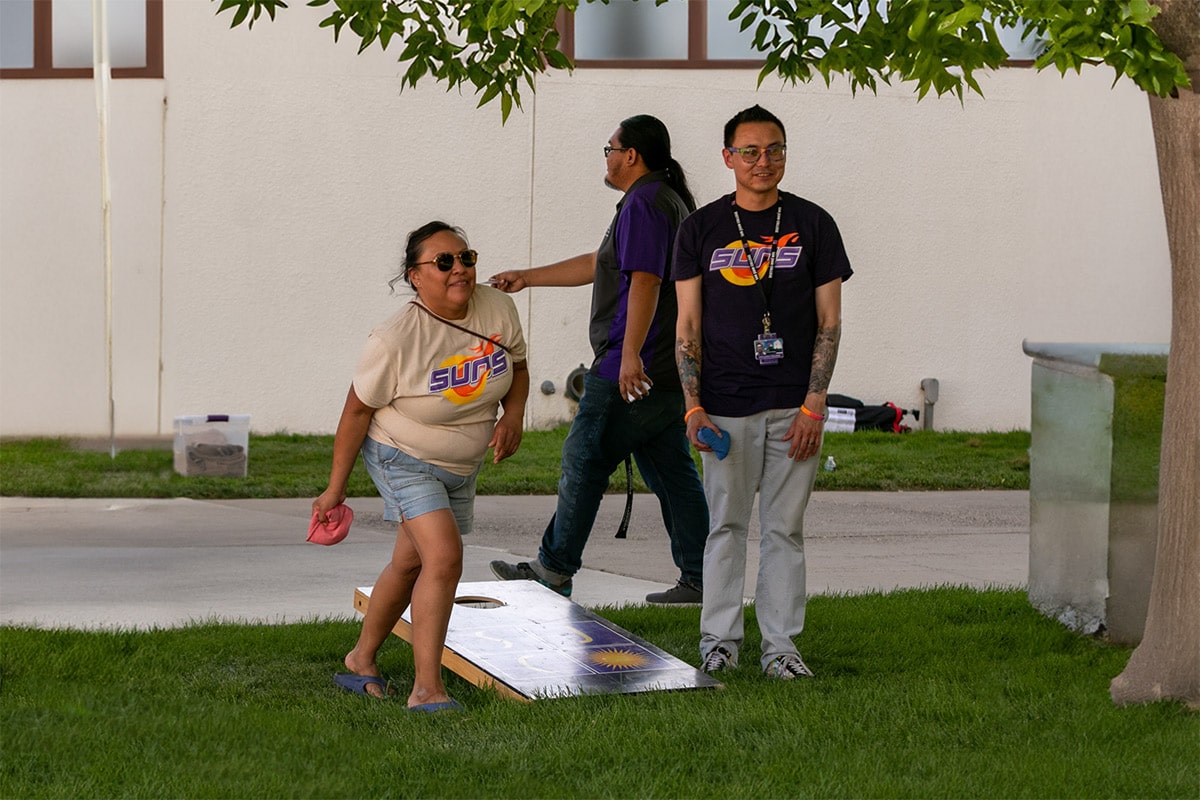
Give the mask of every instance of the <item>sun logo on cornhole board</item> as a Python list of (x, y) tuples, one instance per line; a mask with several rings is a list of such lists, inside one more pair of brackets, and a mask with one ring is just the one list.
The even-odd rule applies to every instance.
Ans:
[(648, 665), (651, 661), (643, 654), (632, 650), (612, 648), (613, 649), (601, 649), (590, 654), (589, 659), (595, 665), (615, 670), (624, 669), (639, 669)]

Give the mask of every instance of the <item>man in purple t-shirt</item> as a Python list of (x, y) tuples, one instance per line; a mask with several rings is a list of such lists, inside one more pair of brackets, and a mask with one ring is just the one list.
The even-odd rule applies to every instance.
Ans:
[(544, 533), (537, 560), (526, 562), (491, 561), (491, 570), (503, 580), (535, 580), (569, 597), (574, 574), (582, 567), (582, 554), (613, 470), (631, 455), (649, 487), (657, 495), (680, 577), (674, 587), (647, 595), (650, 603), (699, 603), (702, 596), (702, 565), (709, 520), (705, 495), (690, 450), (683, 419), (684, 403), (674, 357), (676, 306), (670, 267), (675, 235), (681, 221), (695, 206), (682, 169), (671, 156), (669, 134), (662, 122), (647, 114), (624, 120), (605, 146), (606, 184), (625, 193), (598, 250), (545, 266), (497, 273), (492, 282), (503, 291), (515, 292), (528, 287), (594, 285), (589, 334), (595, 357), (584, 383), (585, 389), (563, 449), (557, 508)]

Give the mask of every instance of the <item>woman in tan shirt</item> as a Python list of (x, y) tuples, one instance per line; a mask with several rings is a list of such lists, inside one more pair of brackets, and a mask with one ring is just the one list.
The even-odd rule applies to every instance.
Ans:
[(525, 343), (514, 303), (504, 293), (475, 283), (476, 255), (460, 229), (435, 220), (408, 235), (403, 271), (391, 283), (404, 279), (418, 296), (370, 334), (337, 427), (329, 486), (312, 506), (322, 523), (331, 509), (343, 501), (350, 472), (360, 451), (385, 504), (385, 519), (399, 523), (393, 555), (375, 583), (358, 641), (344, 660), (349, 672), (335, 676), (335, 683), (349, 691), (383, 698), (388, 691), (376, 663), (377, 652), (410, 604), (415, 675), (408, 701), (409, 709), (429, 712), (461, 708), (447, 693), (441, 675), (441, 656), (462, 564), (462, 535), (471, 531), (476, 474), (489, 447), (495, 463), (515, 453), (520, 443), (529, 384)]

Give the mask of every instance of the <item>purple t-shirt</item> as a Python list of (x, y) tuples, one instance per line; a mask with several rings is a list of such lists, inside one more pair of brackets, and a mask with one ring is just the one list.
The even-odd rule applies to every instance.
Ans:
[(657, 308), (641, 352), (644, 368), (657, 389), (680, 389), (674, 358), (674, 340), (677, 306), (670, 271), (670, 263), (676, 230), (688, 211), (681, 197), (664, 181), (665, 173), (660, 171), (643, 176), (626, 193), (618, 205), (616, 214), (598, 251), (593, 287), (591, 319), (589, 332), (595, 358), (590, 372), (609, 380), (618, 381), (628, 313), (628, 295), (633, 271), (649, 272), (662, 280)]
[[(780, 192), (781, 211), (776, 262), (773, 278), (755, 283), (749, 268), (734, 214), (734, 194), (727, 195), (697, 210), (679, 226), (673, 263), (676, 281), (701, 276), (702, 321), (701, 405), (711, 414), (740, 417), (771, 409), (799, 407), (807, 393), (817, 326), (815, 288), (834, 280), (847, 280), (853, 273), (834, 219), (818, 206), (791, 193)], [(766, 278), (765, 260), (772, 247), (778, 204), (764, 211), (754, 212), (738, 209), (751, 253), (760, 275)], [(783, 339), (784, 357), (773, 364), (761, 364), (755, 355), (755, 340), (763, 332), (762, 317), (769, 308), (773, 331)]]

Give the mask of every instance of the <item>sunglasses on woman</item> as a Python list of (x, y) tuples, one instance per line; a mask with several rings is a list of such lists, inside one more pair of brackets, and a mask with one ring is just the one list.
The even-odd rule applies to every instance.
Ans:
[(449, 272), (453, 267), (456, 258), (465, 268), (473, 268), (477, 265), (478, 255), (477, 250), (471, 249), (467, 249), (457, 253), (439, 253), (432, 260), (416, 262), (416, 265), (427, 263), (431, 263), (435, 265), (438, 270), (442, 272)]

